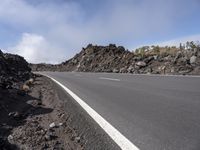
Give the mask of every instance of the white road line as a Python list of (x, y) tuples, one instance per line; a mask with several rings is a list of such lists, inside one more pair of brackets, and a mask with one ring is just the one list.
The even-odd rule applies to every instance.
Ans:
[(99, 77), (99, 79), (109, 80), (114, 81), (120, 81), (120, 79), (110, 78), (103, 77)]
[(123, 135), (114, 127), (108, 122), (99, 114), (87, 104), (80, 98), (78, 96), (65, 86), (53, 78), (47, 75), (43, 74), (45, 76), (46, 76), (55, 82), (63, 88), (67, 93), (71, 95), (88, 114), (97, 122), (100, 126), (114, 141), (122, 150), (139, 150), (139, 148), (137, 147)]

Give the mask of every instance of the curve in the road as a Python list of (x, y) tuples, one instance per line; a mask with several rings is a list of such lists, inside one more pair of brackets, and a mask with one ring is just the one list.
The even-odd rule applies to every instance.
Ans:
[(122, 150), (139, 150), (139, 148), (137, 147), (123, 135), (107, 121), (99, 114), (87, 104), (79, 97), (68, 88), (59, 82), (55, 79), (47, 75), (44, 76), (46, 76), (62, 87), (68, 94), (72, 96), (87, 113), (94, 119), (105, 132), (109, 135)]

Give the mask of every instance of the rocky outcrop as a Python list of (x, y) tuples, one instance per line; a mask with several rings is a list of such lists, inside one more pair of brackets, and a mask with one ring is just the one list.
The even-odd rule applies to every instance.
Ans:
[(28, 64), (24, 58), (20, 56), (11, 54), (4, 54), (0, 49), (0, 87), (3, 88), (8, 88), (12, 86), (15, 86), (17, 82), (22, 82), (30, 78), (31, 73), (31, 69), (29, 68)]
[(130, 52), (125, 50), (124, 48), (120, 46), (118, 47), (112, 44), (111, 44), (108, 46), (94, 46), (90, 44), (85, 48), (81, 49), (83, 50), (73, 58), (61, 64), (62, 68), (62, 71), (72, 71), (91, 72), (119, 72), (119, 70), (125, 66), (126, 66), (130, 65), (134, 56), (134, 54)]
[(31, 68), (35, 71), (67, 71), (90, 72), (103, 72), (126, 73), (135, 73), (144, 74), (148, 73), (155, 74), (195, 74), (200, 75), (200, 47), (191, 48), (185, 49), (180, 49), (176, 48), (173, 52), (168, 52), (169, 47), (167, 48), (163, 48), (166, 52), (160, 52), (159, 50), (153, 51), (154, 50), (145, 51), (142, 53), (136, 53), (128, 51), (124, 47), (111, 44), (108, 46), (94, 46), (90, 43), (87, 47), (82, 49), (80, 53), (76, 54), (73, 58), (67, 61), (57, 65), (41, 64), (30, 64)]
[(31, 70), (28, 66), (28, 64), (24, 58), (20, 56), (11, 54), (4, 54), (0, 49), (0, 145), (1, 149), (17, 149), (17, 147), (16, 146), (9, 143), (9, 140), (12, 140), (13, 137), (8, 135), (11, 130), (13, 126), (17, 125), (18, 122), (15, 122), (15, 120), (19, 120), (24, 117), (17, 111), (15, 110), (20, 110), (23, 103), (22, 102), (24, 99), (28, 97), (22, 87), (25, 80), (27, 80), (32, 76), (31, 71)]

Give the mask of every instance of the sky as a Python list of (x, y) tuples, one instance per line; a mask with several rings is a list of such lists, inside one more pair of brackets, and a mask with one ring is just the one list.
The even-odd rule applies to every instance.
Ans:
[(34, 63), (59, 63), (72, 57), (84, 47), (91, 43), (95, 45), (107, 45), (111, 43), (124, 46), (127, 49), (131, 51), (140, 46), (157, 44), (162, 45), (176, 45), (182, 42), (196, 40), (200, 40), (200, 14), (199, 10), (200, 6), (200, 0), (0, 0), (0, 48), (5, 52), (13, 53), (21, 55), (29, 62)]

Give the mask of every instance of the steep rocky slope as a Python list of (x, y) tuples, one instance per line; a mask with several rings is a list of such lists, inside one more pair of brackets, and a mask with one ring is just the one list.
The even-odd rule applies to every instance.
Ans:
[(73, 58), (67, 61), (57, 65), (41, 64), (30, 64), (31, 68), (35, 71), (68, 71), (91, 72), (103, 72), (126, 73), (139, 73), (143, 74), (147, 73), (156, 74), (200, 74), (200, 47), (179, 49), (179, 48), (172, 49), (172, 52), (169, 51), (170, 47), (162, 49), (165, 51), (155, 50), (157, 49), (147, 50), (143, 51), (143, 53), (136, 53), (128, 51), (124, 47), (111, 44), (108, 46), (94, 46), (90, 43), (87, 47), (82, 49), (80, 53), (76, 54)]

